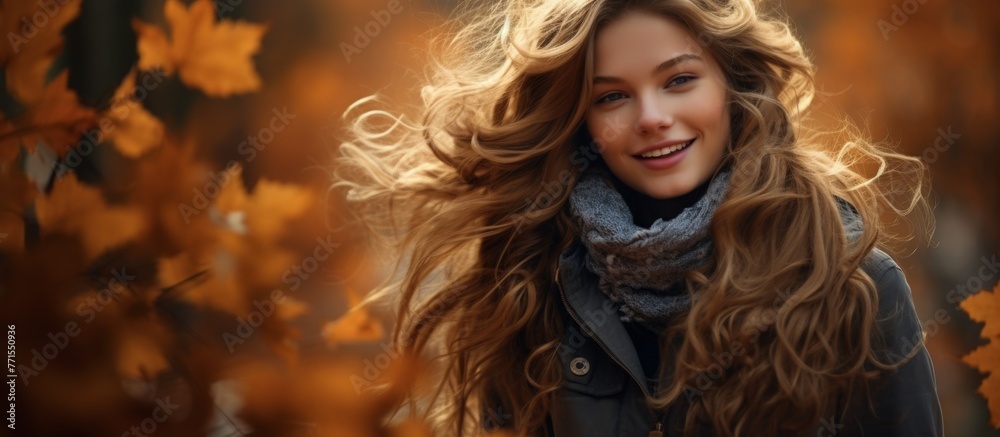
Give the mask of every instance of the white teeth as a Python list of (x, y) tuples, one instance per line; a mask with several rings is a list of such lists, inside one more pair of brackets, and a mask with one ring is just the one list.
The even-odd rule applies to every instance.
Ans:
[(646, 158), (652, 158), (667, 155), (671, 153), (675, 152), (686, 147), (691, 144), (694, 140), (685, 143), (679, 144), (673, 146), (667, 147), (642, 154), (641, 157)]

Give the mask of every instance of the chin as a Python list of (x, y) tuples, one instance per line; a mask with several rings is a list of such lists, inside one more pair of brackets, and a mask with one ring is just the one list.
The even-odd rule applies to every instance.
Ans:
[(669, 185), (665, 184), (660, 184), (660, 186), (651, 186), (647, 185), (647, 189), (643, 190), (646, 195), (655, 199), (664, 200), (682, 196), (691, 192), (696, 188), (696, 184), (685, 181), (678, 182), (671, 182)]

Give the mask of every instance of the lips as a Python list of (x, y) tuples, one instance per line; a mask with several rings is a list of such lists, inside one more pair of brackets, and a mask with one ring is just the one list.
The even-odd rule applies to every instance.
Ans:
[(646, 151), (640, 154), (634, 156), (641, 159), (654, 159), (667, 157), (679, 152), (689, 147), (694, 143), (696, 139), (692, 139), (682, 143), (676, 143), (669, 145)]

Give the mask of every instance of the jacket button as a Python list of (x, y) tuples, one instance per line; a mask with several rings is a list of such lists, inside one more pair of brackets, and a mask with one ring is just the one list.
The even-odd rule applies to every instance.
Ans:
[(582, 376), (588, 373), (590, 369), (590, 365), (589, 361), (585, 358), (581, 357), (577, 357), (572, 359), (570, 363), (570, 369), (572, 373), (578, 376)]

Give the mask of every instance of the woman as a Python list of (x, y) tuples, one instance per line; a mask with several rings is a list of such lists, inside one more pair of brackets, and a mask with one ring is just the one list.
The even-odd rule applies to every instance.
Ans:
[[(505, 4), (472, 9), (443, 48), (422, 98), (419, 123), (377, 109), (350, 116), (371, 98), (348, 110), (352, 139), (343, 144), (337, 186), (348, 189), (375, 235), (387, 234), (410, 259), (403, 279), (378, 289), (368, 301), (392, 300), (398, 313), (393, 337), (398, 347), (437, 359), (439, 382), (430, 394), (413, 394), (414, 410), (434, 423), (439, 434), (466, 435), (500, 427), (528, 435), (941, 435), (941, 419), (932, 370), (905, 279), (893, 260), (875, 247), (887, 242), (878, 218), (884, 213), (926, 212), (920, 161), (883, 150), (855, 134), (832, 149), (800, 123), (813, 95), (813, 67), (785, 23), (761, 14), (751, 0), (515, 0)], [(905, 188), (880, 189), (888, 175), (916, 176)], [(864, 177), (853, 169), (874, 163), (875, 176)]]

